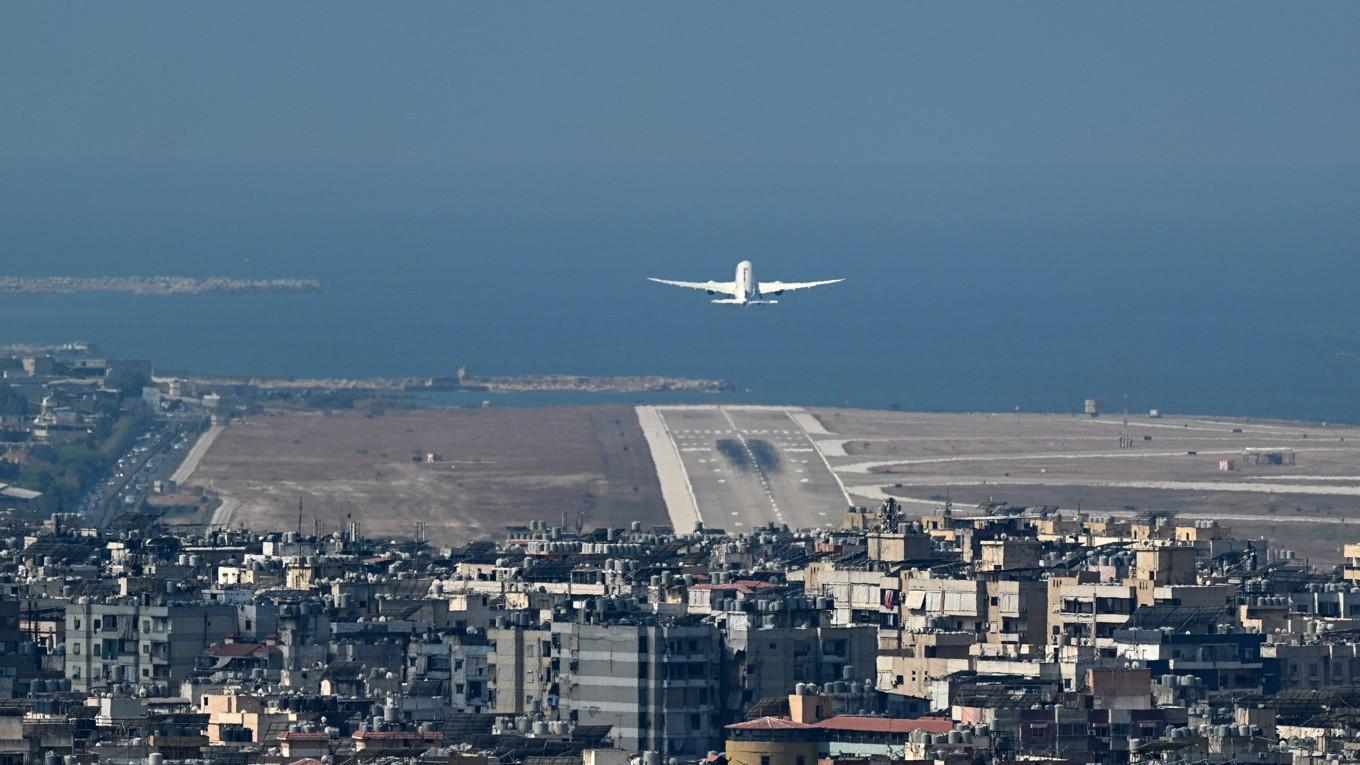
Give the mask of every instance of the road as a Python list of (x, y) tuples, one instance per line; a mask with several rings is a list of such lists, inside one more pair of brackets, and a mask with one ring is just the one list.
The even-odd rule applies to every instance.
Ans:
[(186, 482), (197, 468), (203, 457), (216, 439), (225, 428), (220, 425), (214, 425), (203, 432), (188, 452), (183, 461), (171, 476), (171, 480), (180, 484)]
[(90, 523), (97, 528), (104, 528), (111, 521), (123, 513), (141, 506), (155, 481), (168, 478), (188, 449), (189, 434), (202, 417), (190, 415), (183, 416), (159, 417), (110, 468), (110, 475), (93, 488), (82, 503), (81, 509)]

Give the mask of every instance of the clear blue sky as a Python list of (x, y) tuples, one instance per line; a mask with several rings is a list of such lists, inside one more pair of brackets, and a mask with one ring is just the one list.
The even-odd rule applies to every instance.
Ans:
[(39, 159), (166, 161), (549, 161), (1069, 163), (1333, 165), (1360, 164), (1360, 2), (1100, 2), (970, 3), (632, 2), (168, 2), (74, 3), (8, 0), (0, 6), (0, 161)]

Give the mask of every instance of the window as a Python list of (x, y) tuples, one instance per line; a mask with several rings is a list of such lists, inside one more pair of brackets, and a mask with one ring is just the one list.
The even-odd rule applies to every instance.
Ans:
[(806, 765), (805, 760), (805, 755), (797, 755), (795, 765)]
[(760, 755), (760, 765), (771, 765), (771, 757), (768, 755)]
[(102, 644), (98, 643), (94, 643), (92, 646), (92, 652), (95, 657), (102, 657)]
[(81, 619), (77, 618), (73, 620), (73, 629), (77, 630), (81, 630)]
[(81, 654), (81, 642), (74, 642), (72, 645), (72, 654), (78, 656)]
[(98, 619), (93, 620), (93, 631), (102, 631), (102, 620)]

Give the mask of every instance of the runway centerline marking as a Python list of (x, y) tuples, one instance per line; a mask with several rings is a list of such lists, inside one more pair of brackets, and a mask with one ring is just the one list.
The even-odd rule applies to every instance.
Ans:
[(764, 489), (768, 500), (776, 516), (782, 520), (782, 516), (771, 492), (767, 475), (751, 449), (743, 433), (731, 417), (729, 412), (723, 406), (718, 406), (718, 410), (736, 433), (738, 440), (751, 462)]

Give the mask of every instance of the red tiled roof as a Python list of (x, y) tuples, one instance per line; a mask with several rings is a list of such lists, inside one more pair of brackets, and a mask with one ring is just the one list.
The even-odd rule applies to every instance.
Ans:
[(929, 733), (947, 733), (953, 730), (954, 723), (950, 718), (936, 717), (924, 717), (912, 719), (859, 716), (836, 716), (817, 723), (814, 727), (832, 730), (840, 730), (866, 732), (907, 734), (917, 730), (923, 730)]
[(836, 716), (814, 724), (797, 723), (786, 717), (767, 716), (750, 721), (728, 725), (726, 729), (741, 730), (810, 730), (815, 729), (881, 733), (907, 734), (917, 730), (923, 730), (930, 733), (947, 733), (953, 730), (954, 724), (951, 719), (940, 717), (924, 717), (912, 719), (862, 716)]

